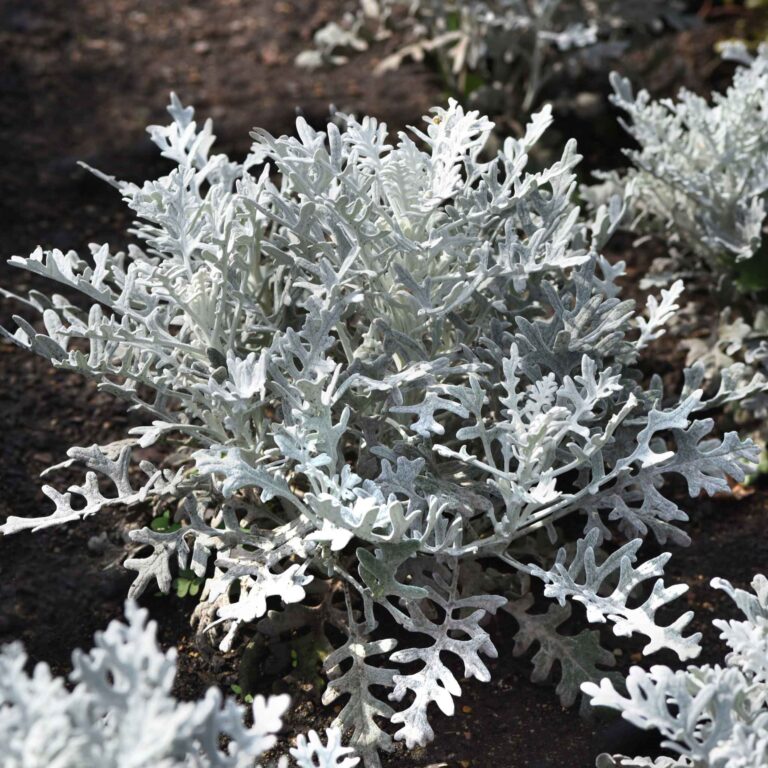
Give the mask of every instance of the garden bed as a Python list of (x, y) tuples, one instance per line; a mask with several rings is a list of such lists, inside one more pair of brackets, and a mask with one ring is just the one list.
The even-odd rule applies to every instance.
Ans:
[[(213, 116), (221, 148), (239, 157), (246, 152), (248, 131), (255, 124), (275, 133), (290, 132), (297, 107), (315, 124), (321, 124), (331, 103), (348, 112), (377, 115), (395, 129), (413, 122), (442, 96), (438, 82), (423, 68), (413, 64), (378, 79), (368, 74), (379, 51), (368, 52), (347, 66), (315, 74), (295, 69), (292, 58), (309, 44), (313, 29), (337, 15), (338, 3), (322, 0), (308, 13), (304, 0), (221, 0), (180, 5), (171, 1), (148, 4), (135, 0), (57, 2), (53, 0), (8, 0), (0, 10), (0, 46), (6, 54), (0, 72), (0, 139), (6, 155), (1, 165), (0, 255), (27, 254), (36, 246), (80, 249), (92, 241), (121, 245), (128, 220), (118, 195), (75, 165), (79, 158), (118, 178), (140, 181), (163, 169), (144, 135), (144, 124), (163, 121), (168, 91), (175, 90), (203, 116)], [(123, 552), (120, 532), (147, 521), (117, 509), (80, 523), (0, 540), (0, 642), (23, 639), (32, 660), (47, 660), (57, 673), (67, 671), (72, 649), (89, 645), (92, 633), (120, 614), (130, 577), (120, 564)], [(491, 665), (492, 683), (467, 683), (455, 718), (434, 717), (438, 741), (407, 756), (398, 752), (385, 762), (389, 766), (587, 767), (602, 748), (619, 749), (627, 733), (580, 720), (576, 711), (561, 709), (551, 689), (532, 685), (526, 659), (512, 659), (510, 627), (502, 617), (491, 628), (501, 658)], [(68, 446), (101, 443), (123, 436), (132, 416), (79, 377), (53, 371), (40, 359), (4, 345), (0, 349), (0, 375), (5, 383), (0, 398), (2, 516), (41, 514), (40, 470), (63, 459)], [(764, 534), (768, 491), (760, 485), (744, 497), (681, 502), (690, 515), (691, 548), (674, 551), (668, 581), (689, 583), (687, 602), (696, 612), (695, 629), (705, 631), (704, 660), (721, 658), (722, 650), (709, 624), (712, 615), (730, 615), (726, 598), (708, 588), (709, 578), (721, 575), (741, 587), (765, 567), (768, 542)], [(162, 644), (180, 648), (179, 696), (196, 698), (207, 685), (237, 683), (239, 675), (236, 658), (199, 646), (187, 621), (195, 600), (146, 595), (142, 600), (159, 624)], [(679, 36), (630, 64), (656, 74), (657, 90), (673, 92), (682, 82), (704, 91), (707, 78), (719, 76), (710, 44), (722, 31), (709, 29)], [(291, 716), (290, 727), (299, 730), (326, 725), (333, 713), (319, 704), (319, 694), (307, 686)], [(616, 148), (593, 140), (584, 147), (589, 167), (615, 162)], [(2, 284), (19, 292), (30, 285), (27, 274), (2, 265)], [(659, 347), (661, 372), (680, 356), (673, 345)], [(627, 649), (618, 661), (623, 668), (636, 659)], [(282, 684), (264, 672), (265, 690)], [(672, 74), (663, 57), (674, 53), (676, 65)], [(633, 252), (610, 254), (633, 263)]]

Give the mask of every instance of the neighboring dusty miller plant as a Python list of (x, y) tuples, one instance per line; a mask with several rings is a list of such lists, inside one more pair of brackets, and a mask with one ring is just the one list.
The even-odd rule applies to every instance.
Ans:
[[(171, 693), (176, 670), (176, 649), (163, 653), (156, 642), (156, 623), (147, 621), (147, 612), (129, 601), (126, 605), (127, 625), (115, 620), (95, 636), (95, 648), (86, 653), (77, 649), (73, 655), (73, 670), (69, 677), (70, 688), (41, 661), (30, 676), (24, 669), (28, 658), (19, 642), (0, 649), (0, 733), (3, 768), (198, 768), (254, 768), (255, 761), (274, 746), (289, 696), (255, 697), (252, 707), (253, 725), (244, 725), (244, 708), (230, 700), (224, 700), (218, 688), (210, 688), (203, 699), (193, 702), (178, 702)], [(351, 768), (358, 763), (350, 748), (341, 746), (339, 731), (330, 729), (325, 745), (314, 731), (298, 738), (296, 747), (290, 750), (298, 768)], [(278, 768), (288, 768), (287, 757), (270, 764)], [(224, 735), (229, 744), (224, 750), (219, 742)]]
[(380, 63), (378, 71), (395, 68), (406, 58), (422, 59), (427, 54), (435, 55), (453, 92), (461, 96), (471, 95), (475, 106), (502, 113), (512, 105), (527, 111), (535, 104), (542, 88), (552, 79), (575, 75), (587, 69), (601, 68), (606, 59), (615, 57), (625, 50), (631, 33), (668, 24), (679, 26), (689, 20), (682, 11), (685, 4), (669, 0), (360, 0), (357, 10), (345, 16), (340, 23), (332, 22), (316, 32), (314, 50), (301, 53), (297, 60), (300, 65), (315, 67), (346, 62), (345, 52), (364, 50), (371, 39), (385, 38), (392, 27), (405, 32), (408, 42), (397, 52)]
[[(612, 195), (618, 189), (627, 193), (635, 231), (664, 235), (688, 260), (692, 254), (705, 262), (709, 269), (732, 277), (741, 263), (759, 256), (763, 244), (768, 186), (768, 133), (765, 128), (768, 117), (768, 46), (762, 46), (756, 56), (751, 58), (741, 44), (728, 45), (724, 53), (742, 62), (725, 94), (714, 93), (711, 102), (683, 88), (676, 99), (653, 100), (645, 89), (635, 95), (629, 81), (614, 73), (610, 76), (614, 91), (612, 102), (627, 115), (621, 123), (640, 147), (625, 152), (634, 166), (623, 172), (604, 174), (606, 187)], [(745, 272), (747, 280), (758, 275)], [(765, 268), (765, 259), (756, 268)]]
[(661, 746), (679, 756), (655, 758), (600, 755), (597, 761), (598, 768), (621, 766), (632, 768), (762, 768), (768, 764), (768, 580), (760, 574), (751, 582), (755, 594), (735, 588), (726, 580), (714, 579), (712, 585), (727, 592), (745, 616), (745, 621), (713, 621), (731, 650), (725, 659), (725, 666), (690, 666), (685, 670), (672, 670), (665, 666), (654, 666), (648, 671), (633, 666), (626, 681), (627, 696), (618, 693), (610, 681), (604, 680), (600, 685), (585, 683), (583, 688), (594, 706), (606, 706), (620, 711), (625, 719), (639, 728), (658, 730), (663, 737)]
[[(710, 101), (683, 89), (676, 100), (653, 100), (645, 89), (635, 95), (628, 80), (612, 73), (613, 101), (628, 117), (622, 124), (640, 147), (625, 152), (633, 164), (627, 171), (601, 174), (602, 183), (584, 192), (593, 205), (602, 203), (611, 195), (621, 193), (627, 201), (633, 232), (662, 236), (672, 248), (669, 257), (657, 259), (642, 285), (660, 285), (682, 277), (687, 285), (700, 287), (704, 276), (707, 292), (713, 279), (718, 284), (720, 299), (726, 307), (707, 337), (685, 340), (689, 349), (688, 364), (700, 363), (706, 379), (716, 381), (724, 369), (730, 369), (732, 380), (746, 381), (757, 373), (763, 379), (768, 372), (768, 326), (761, 300), (746, 294), (768, 290), (768, 250), (764, 242), (768, 188), (768, 46), (761, 47), (756, 57), (750, 57), (742, 44), (726, 45), (724, 54), (741, 62), (726, 93), (715, 93)], [(760, 420), (768, 413), (765, 396), (756, 396), (743, 404)], [(694, 322), (687, 329), (697, 331), (706, 323), (706, 313), (694, 311)]]
[[(131, 532), (138, 551), (125, 565), (137, 572), (133, 595), (155, 582), (167, 592), (176, 566), (206, 578), (196, 618), (204, 632), (223, 630), (221, 649), (231, 648), (244, 624), (273, 636), (305, 627), (321, 638), (330, 624), (347, 639), (328, 656), (326, 702), (344, 699), (337, 722), (370, 767), (395, 738), (412, 747), (434, 737), (427, 715), (432, 703), (450, 715), (460, 688), (451, 658), (467, 675), (486, 682), (496, 649), (484, 626), (487, 616), (505, 605), (520, 624), (517, 653), (536, 643), (535, 679), (559, 667), (562, 702), (573, 703), (582, 681), (601, 678), (614, 657), (599, 645), (598, 632), (560, 633), (576, 601), (591, 622), (609, 624), (617, 636), (644, 635), (646, 654), (666, 646), (684, 660), (698, 654), (698, 635), (684, 635), (689, 613), (665, 627), (656, 623), (656, 611), (686, 590), (661, 581), (667, 554), (636, 564), (641, 540), (651, 532), (660, 542), (686, 543), (685, 513), (662, 492), (666, 476), (682, 476), (692, 497), (727, 490), (726, 474), (739, 479), (756, 456), (754, 446), (733, 433), (712, 439), (712, 420), (698, 415), (731, 396), (721, 392), (709, 401), (689, 385), (680, 397), (665, 398), (658, 377), (646, 388), (635, 362), (675, 312), (680, 283), (649, 301), (645, 318), (617, 294), (623, 264), (612, 265), (598, 252), (623, 213), (617, 198), (587, 225), (574, 203), (576, 151), (571, 141), (556, 164), (537, 172), (527, 170), (527, 153), (551, 121), (548, 110), (535, 115), (522, 140), (507, 139), (495, 158), (481, 158), (493, 123), (453, 102), (426, 118), (426, 128), (389, 145), (386, 128), (373, 119), (342, 118), (319, 133), (299, 118), (297, 139), (255, 131), (253, 151), (243, 164), (209, 153), (214, 137), (173, 97), (171, 126), (149, 128), (154, 141), (177, 166), (165, 177), (139, 185), (114, 182), (138, 218), (127, 254), (93, 245), (90, 261), (54, 249), (10, 262), (79, 292), (92, 306), (85, 310), (64, 296), (30, 292), (26, 305), (42, 313), (43, 333), (19, 317), (14, 342), (44, 356), (60, 369), (82, 372), (150, 417), (132, 438), (106, 447), (72, 448), (66, 466), (80, 462), (90, 470), (83, 485), (44, 490), (56, 507), (48, 516), (8, 519), (0, 529), (5, 534), (81, 519), (113, 504), (175, 504), (179, 530)], [(144, 459), (133, 473), (130, 457), (156, 442), (168, 459), (160, 469)], [(532, 580), (555, 602), (544, 614), (533, 607)], [(610, 543), (617, 534), (632, 540), (620, 547)]]

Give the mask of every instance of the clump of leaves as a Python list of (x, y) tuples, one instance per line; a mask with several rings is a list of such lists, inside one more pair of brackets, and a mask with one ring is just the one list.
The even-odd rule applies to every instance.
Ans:
[[(685, 513), (663, 491), (668, 475), (682, 476), (692, 497), (728, 490), (726, 475), (741, 479), (757, 457), (754, 445), (733, 433), (711, 438), (712, 420), (702, 414), (729, 395), (706, 399), (694, 385), (666, 395), (658, 378), (646, 385), (636, 364), (676, 311), (680, 283), (650, 299), (643, 315), (619, 295), (623, 264), (610, 264), (599, 252), (624, 213), (618, 197), (585, 222), (574, 202), (576, 146), (570, 141), (556, 163), (537, 172), (528, 169), (528, 153), (551, 122), (548, 109), (534, 116), (521, 140), (507, 139), (493, 158), (481, 159), (493, 123), (453, 102), (425, 117), (426, 129), (399, 134), (395, 145), (375, 118), (341, 117), (320, 133), (299, 118), (296, 138), (255, 131), (253, 149), (243, 164), (212, 153), (213, 133), (173, 96), (169, 127), (151, 126), (149, 135), (175, 166), (167, 176), (139, 185), (110, 180), (136, 214), (135, 239), (124, 254), (94, 244), (89, 260), (53, 249), (10, 263), (78, 290), (92, 305), (84, 310), (61, 295), (32, 292), (23, 302), (41, 314), (44, 331), (19, 318), (12, 342), (45, 356), (58, 368), (81, 372), (147, 415), (147, 423), (118, 445), (70, 449), (67, 467), (80, 462), (89, 470), (84, 482), (62, 493), (46, 485), (54, 511), (34, 518), (10, 517), (0, 529), (6, 535), (80, 519), (114, 504), (176, 503), (179, 526), (132, 531), (137, 551), (124, 564), (137, 572), (132, 595), (155, 583), (168, 592), (176, 570), (189, 569), (205, 582), (194, 619), (227, 650), (246, 626), (274, 637), (307, 627), (328, 639), (326, 702), (344, 701), (337, 720), (369, 767), (398, 739), (413, 747), (434, 738), (428, 715), (432, 705), (451, 715), (461, 689), (451, 657), (468, 676), (487, 682), (496, 648), (484, 626), (487, 616), (507, 604), (520, 625), (519, 653), (536, 643), (536, 680), (558, 667), (562, 702), (574, 703), (581, 681), (600, 678), (613, 661), (594, 631), (560, 635), (574, 603), (585, 607), (588, 621), (609, 626), (617, 636), (643, 635), (646, 654), (667, 646), (685, 660), (698, 654), (698, 635), (685, 634), (690, 614), (659, 626), (656, 611), (686, 590), (662, 582), (667, 554), (638, 562), (642, 538), (685, 544)], [(172, 436), (162, 468), (143, 460), (131, 471), (131, 453)], [(546, 614), (534, 612), (531, 582), (556, 602)], [(560, 528), (565, 519), (580, 518), (578, 537)]]
[(720, 636), (730, 648), (723, 665), (690, 666), (684, 670), (673, 670), (665, 666), (652, 666), (649, 672), (639, 667), (632, 668), (626, 681), (626, 696), (616, 690), (610, 681), (605, 680), (599, 685), (585, 682), (583, 689), (593, 704), (618, 710), (626, 720), (639, 728), (659, 731), (663, 738), (661, 746), (677, 756), (656, 758), (601, 755), (597, 761), (598, 768), (760, 768), (768, 763), (768, 580), (760, 574), (752, 582), (754, 593), (735, 588), (724, 579), (713, 579), (712, 586), (725, 591), (734, 601), (745, 617), (744, 621), (714, 620), (714, 624), (721, 632)]
[(768, 46), (763, 46), (755, 57), (750, 56), (743, 45), (734, 43), (725, 48), (724, 54), (741, 62), (726, 93), (714, 93), (711, 102), (683, 88), (676, 99), (653, 100), (645, 89), (635, 94), (628, 79), (612, 73), (613, 103), (627, 115), (622, 124), (640, 148), (625, 151), (633, 166), (621, 173), (604, 174), (611, 193), (620, 188), (627, 193), (635, 231), (663, 235), (683, 258), (698, 257), (710, 271), (741, 282), (743, 290), (765, 290), (768, 259), (763, 243), (768, 187), (768, 136), (764, 130), (768, 106)]
[(406, 59), (422, 60), (426, 56), (435, 56), (448, 87), (461, 99), (471, 98), (474, 105), (495, 113), (512, 114), (522, 108), (526, 113), (539, 102), (540, 92), (549, 82), (589, 70), (599, 70), (626, 50), (631, 37), (653, 29), (690, 24), (694, 18), (685, 14), (685, 3), (665, 0), (440, 0), (361, 0), (357, 10), (317, 31), (314, 50), (301, 53), (296, 62), (312, 68), (328, 64), (343, 64), (349, 52), (367, 49), (370, 41), (386, 37), (393, 29), (407, 38), (407, 43), (377, 66), (378, 73), (398, 67)]
[(710, 294), (713, 280), (724, 311), (706, 333), (707, 313), (695, 312), (694, 321), (680, 327), (696, 336), (684, 342), (689, 350), (688, 365), (698, 364), (713, 387), (741, 389), (741, 405), (763, 420), (767, 412), (765, 396), (761, 394), (768, 372), (768, 331), (764, 303), (768, 288), (768, 245), (765, 240), (768, 191), (768, 133), (765, 128), (768, 111), (768, 46), (762, 46), (753, 58), (740, 43), (725, 45), (724, 54), (741, 62), (726, 93), (714, 93), (710, 101), (683, 89), (676, 100), (654, 100), (645, 89), (635, 94), (628, 80), (613, 73), (614, 104), (626, 114), (625, 128), (640, 147), (625, 152), (633, 165), (625, 171), (602, 174), (602, 184), (583, 191), (594, 205), (619, 192), (626, 197), (631, 213), (627, 226), (637, 234), (660, 236), (670, 245), (670, 256), (657, 260), (642, 285), (662, 285), (681, 278), (691, 287), (703, 288)]
[[(156, 623), (147, 621), (147, 612), (130, 601), (125, 606), (127, 623), (112, 621), (104, 632), (96, 633), (95, 646), (90, 652), (75, 651), (69, 689), (62, 678), (54, 677), (46, 663), (38, 663), (31, 676), (24, 669), (28, 660), (21, 644), (11, 644), (0, 650), (0, 734), (5, 768), (82, 768), (89, 766), (112, 768), (129, 765), (138, 768), (253, 768), (256, 760), (273, 747), (290, 699), (286, 695), (251, 698), (252, 726), (244, 725), (245, 710), (212, 687), (200, 701), (181, 703), (171, 693), (176, 671), (176, 649), (163, 652), (156, 642)], [(338, 730), (330, 729), (325, 745), (314, 731), (298, 739), (297, 746), (290, 750), (297, 768), (351, 768), (359, 762), (350, 748), (342, 746)], [(268, 764), (277, 768), (288, 768), (287, 756)], [(229, 741), (225, 750), (220, 745), (221, 736)]]

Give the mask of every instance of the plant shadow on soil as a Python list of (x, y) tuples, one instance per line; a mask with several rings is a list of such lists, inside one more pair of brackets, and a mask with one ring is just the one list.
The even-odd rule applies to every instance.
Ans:
[[(117, 177), (138, 181), (164, 170), (144, 134), (144, 125), (166, 119), (163, 110), (170, 89), (198, 108), (198, 117), (213, 116), (221, 149), (242, 156), (247, 149), (248, 131), (255, 123), (275, 133), (290, 132), (297, 106), (316, 124), (323, 120), (331, 103), (346, 111), (376, 115), (397, 129), (414, 122), (444, 96), (431, 73), (413, 64), (380, 79), (367, 74), (382, 50), (367, 52), (347, 66), (318, 75), (294, 69), (293, 57), (310, 43), (312, 31), (338, 14), (338, 3), (324, 0), (308, 5), (302, 0), (213, 0), (183, 4), (162, 0), (148, 5), (140, 0), (8, 0), (0, 6), (0, 137), (1, 157), (0, 258), (29, 253), (35, 246), (84, 249), (89, 241), (121, 246), (129, 220), (118, 195), (75, 165), (81, 159)], [(131, 575), (122, 568), (122, 532), (147, 522), (147, 509), (129, 512), (117, 509), (76, 524), (0, 539), (0, 642), (23, 640), (33, 661), (46, 660), (58, 674), (68, 672), (73, 648), (90, 646), (93, 633), (119, 615)], [(600, 749), (620, 749), (637, 736), (616, 725), (598, 727), (561, 708), (551, 688), (532, 685), (527, 660), (512, 658), (510, 625), (499, 619), (492, 625), (500, 659), (491, 663), (492, 683), (467, 682), (453, 718), (435, 715), (436, 742), (407, 756), (401, 749), (384, 761), (391, 768), (434, 765), (510, 768), (589, 767)], [(122, 438), (135, 419), (81, 378), (51, 370), (43, 361), (5, 344), (0, 346), (2, 449), (0, 515), (38, 516), (49, 509), (38, 475), (43, 469), (64, 459), (67, 447)], [(765, 567), (767, 547), (764, 524), (768, 493), (762, 487), (743, 501), (724, 499), (688, 501), (692, 547), (674, 553), (668, 577), (692, 585), (684, 600), (697, 611), (696, 628), (706, 632), (705, 661), (721, 659), (722, 648), (708, 623), (714, 615), (732, 615), (724, 597), (707, 586), (712, 576), (723, 576), (742, 586)], [(200, 646), (187, 622), (195, 600), (148, 595), (142, 600), (158, 623), (161, 644), (179, 646), (178, 696), (199, 697), (208, 685), (237, 683), (237, 660)], [(678, 35), (671, 50), (677, 52), (673, 81), (703, 88), (695, 62), (711, 62), (710, 43)], [(325, 726), (334, 714), (319, 703), (319, 690), (299, 691), (287, 732)], [(20, 293), (40, 282), (2, 264), (0, 284)], [(600, 141), (593, 138), (585, 153), (590, 167), (601, 164)], [(637, 645), (629, 644), (619, 660), (621, 667), (636, 659)], [(671, 88), (665, 68), (658, 89)], [(4, 323), (16, 309), (3, 302)], [(584, 123), (573, 131), (589, 139)]]

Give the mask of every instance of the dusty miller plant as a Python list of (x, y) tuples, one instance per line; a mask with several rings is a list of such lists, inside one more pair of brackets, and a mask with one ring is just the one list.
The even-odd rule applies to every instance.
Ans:
[[(115, 620), (95, 636), (95, 647), (87, 652), (75, 650), (68, 686), (41, 661), (30, 675), (24, 670), (28, 659), (20, 643), (9, 644), (0, 650), (0, 737), (3, 743), (3, 768), (114, 768), (254, 768), (255, 761), (275, 745), (289, 696), (255, 697), (251, 709), (253, 724), (244, 725), (245, 708), (222, 696), (219, 688), (210, 688), (202, 700), (181, 703), (171, 695), (176, 671), (176, 649), (163, 652), (156, 642), (156, 623), (147, 621), (147, 612), (128, 600), (126, 607), (127, 624)], [(351, 768), (358, 763), (350, 748), (341, 746), (339, 731), (330, 728), (325, 744), (314, 731), (298, 737), (296, 747), (290, 750), (297, 768)], [(287, 756), (268, 763), (275, 768), (288, 768)], [(224, 750), (219, 742), (224, 735), (229, 744)]]
[[(427, 715), (432, 703), (449, 715), (461, 690), (452, 658), (469, 678), (490, 679), (485, 659), (497, 656), (485, 619), (503, 606), (517, 619), (516, 653), (535, 645), (534, 679), (545, 679), (557, 667), (561, 701), (573, 704), (582, 681), (601, 678), (614, 659), (594, 631), (560, 632), (575, 603), (619, 636), (643, 635), (646, 654), (666, 646), (685, 660), (698, 653), (698, 636), (685, 634), (689, 613), (664, 626), (655, 613), (686, 589), (662, 582), (666, 554), (638, 562), (643, 538), (685, 544), (685, 513), (663, 491), (668, 475), (684, 477), (691, 496), (727, 491), (726, 474), (738, 478), (755, 458), (754, 446), (733, 433), (715, 439), (705, 411), (730, 396), (724, 392), (706, 400), (695, 386), (665, 397), (659, 378), (645, 385), (636, 363), (676, 310), (681, 284), (650, 298), (643, 316), (618, 295), (623, 264), (610, 264), (599, 252), (624, 212), (618, 198), (585, 223), (574, 201), (576, 149), (571, 141), (553, 166), (530, 172), (527, 153), (551, 122), (548, 109), (534, 116), (523, 138), (506, 140), (494, 158), (481, 159), (493, 123), (453, 102), (425, 117), (425, 129), (399, 134), (394, 146), (376, 119), (344, 117), (320, 133), (299, 118), (296, 137), (274, 137), (261, 129), (244, 164), (213, 153), (211, 124), (200, 127), (174, 96), (169, 127), (151, 126), (149, 135), (175, 166), (167, 176), (140, 185), (114, 182), (137, 218), (127, 253), (93, 245), (89, 260), (53, 249), (10, 262), (80, 292), (91, 305), (85, 310), (63, 296), (29, 293), (27, 307), (42, 314), (43, 331), (20, 318), (10, 340), (49, 359), (58, 368), (83, 373), (146, 414), (147, 423), (117, 445), (71, 449), (65, 466), (86, 465), (86, 480), (64, 492), (45, 486), (55, 510), (34, 518), (10, 517), (0, 529), (6, 535), (77, 520), (114, 504), (176, 504), (177, 531), (133, 530), (137, 551), (124, 564), (137, 572), (132, 595), (155, 583), (168, 592), (174, 568), (191, 569), (206, 581), (194, 619), (227, 650), (252, 625), (270, 636), (309, 627), (319, 639), (331, 625), (347, 639), (328, 655), (326, 701), (343, 703), (337, 722), (369, 767), (398, 739), (413, 747), (434, 738)], [(142, 448), (154, 444), (168, 456), (161, 468), (140, 459)], [(542, 613), (534, 604), (533, 582), (554, 602)], [(577, 536), (560, 525), (574, 517)]]
[(395, 53), (385, 58), (376, 69), (380, 72), (396, 68), (407, 58), (422, 60), (427, 54), (436, 57), (443, 75), (454, 94), (460, 97), (471, 96), (473, 106), (499, 114), (522, 109), (527, 112), (538, 102), (541, 89), (551, 80), (602, 67), (625, 50), (631, 35), (667, 24), (678, 26), (691, 22), (683, 12), (685, 4), (665, 0), (360, 0), (358, 8), (338, 22), (332, 22), (316, 32), (314, 49), (300, 54), (296, 62), (308, 67), (345, 63), (347, 52), (366, 50), (370, 41), (383, 38), (394, 29), (408, 41)]
[(635, 95), (629, 80), (614, 73), (610, 77), (614, 92), (611, 100), (625, 115), (622, 125), (639, 147), (625, 151), (633, 166), (623, 172), (604, 174), (610, 192), (630, 189), (629, 202), (635, 231), (643, 233), (661, 234), (686, 256), (696, 256), (712, 270), (732, 276), (741, 264), (760, 255), (765, 227), (768, 186), (768, 136), (764, 128), (768, 109), (768, 46), (762, 46), (755, 58), (749, 55), (743, 45), (733, 44), (726, 47), (725, 54), (742, 62), (734, 74), (733, 83), (725, 93), (714, 93), (710, 101), (685, 89), (679, 92), (677, 99), (654, 100), (645, 89)]
[(654, 666), (648, 671), (638, 667), (631, 668), (626, 682), (626, 695), (618, 692), (610, 681), (604, 680), (600, 685), (585, 683), (583, 688), (594, 706), (608, 707), (619, 711), (625, 719), (639, 728), (659, 731), (663, 738), (661, 746), (677, 756), (656, 758), (601, 755), (597, 761), (598, 768), (761, 768), (768, 763), (768, 580), (760, 574), (752, 582), (754, 593), (735, 588), (724, 579), (713, 579), (712, 586), (725, 591), (734, 601), (746, 619), (742, 621), (717, 620), (713, 622), (730, 649), (723, 665), (690, 666), (684, 670), (673, 670), (665, 666)]
[[(726, 307), (706, 337), (686, 340), (689, 364), (701, 363), (708, 380), (717, 380), (723, 370), (731, 370), (731, 378), (744, 381), (757, 373), (764, 378), (768, 370), (768, 336), (763, 306), (768, 280), (768, 252), (764, 243), (768, 189), (768, 133), (765, 128), (768, 111), (768, 46), (761, 47), (755, 57), (749, 55), (742, 43), (725, 45), (724, 55), (741, 62), (726, 93), (714, 93), (710, 101), (683, 88), (676, 99), (654, 100), (645, 89), (635, 94), (629, 81), (614, 73), (610, 78), (614, 89), (613, 102), (627, 117), (621, 123), (639, 147), (625, 152), (633, 164), (625, 171), (601, 174), (602, 183), (584, 191), (589, 201), (600, 204), (617, 192), (626, 197), (630, 211), (628, 227), (638, 234), (663, 237), (670, 247), (670, 256), (657, 260), (643, 283), (646, 287), (684, 278), (687, 285), (701, 287), (704, 278), (709, 293), (712, 279), (718, 284), (720, 301)], [(760, 418), (766, 417), (766, 398), (747, 388), (745, 405)], [(699, 327), (706, 313), (696, 313)], [(689, 322), (686, 330), (702, 330)]]

